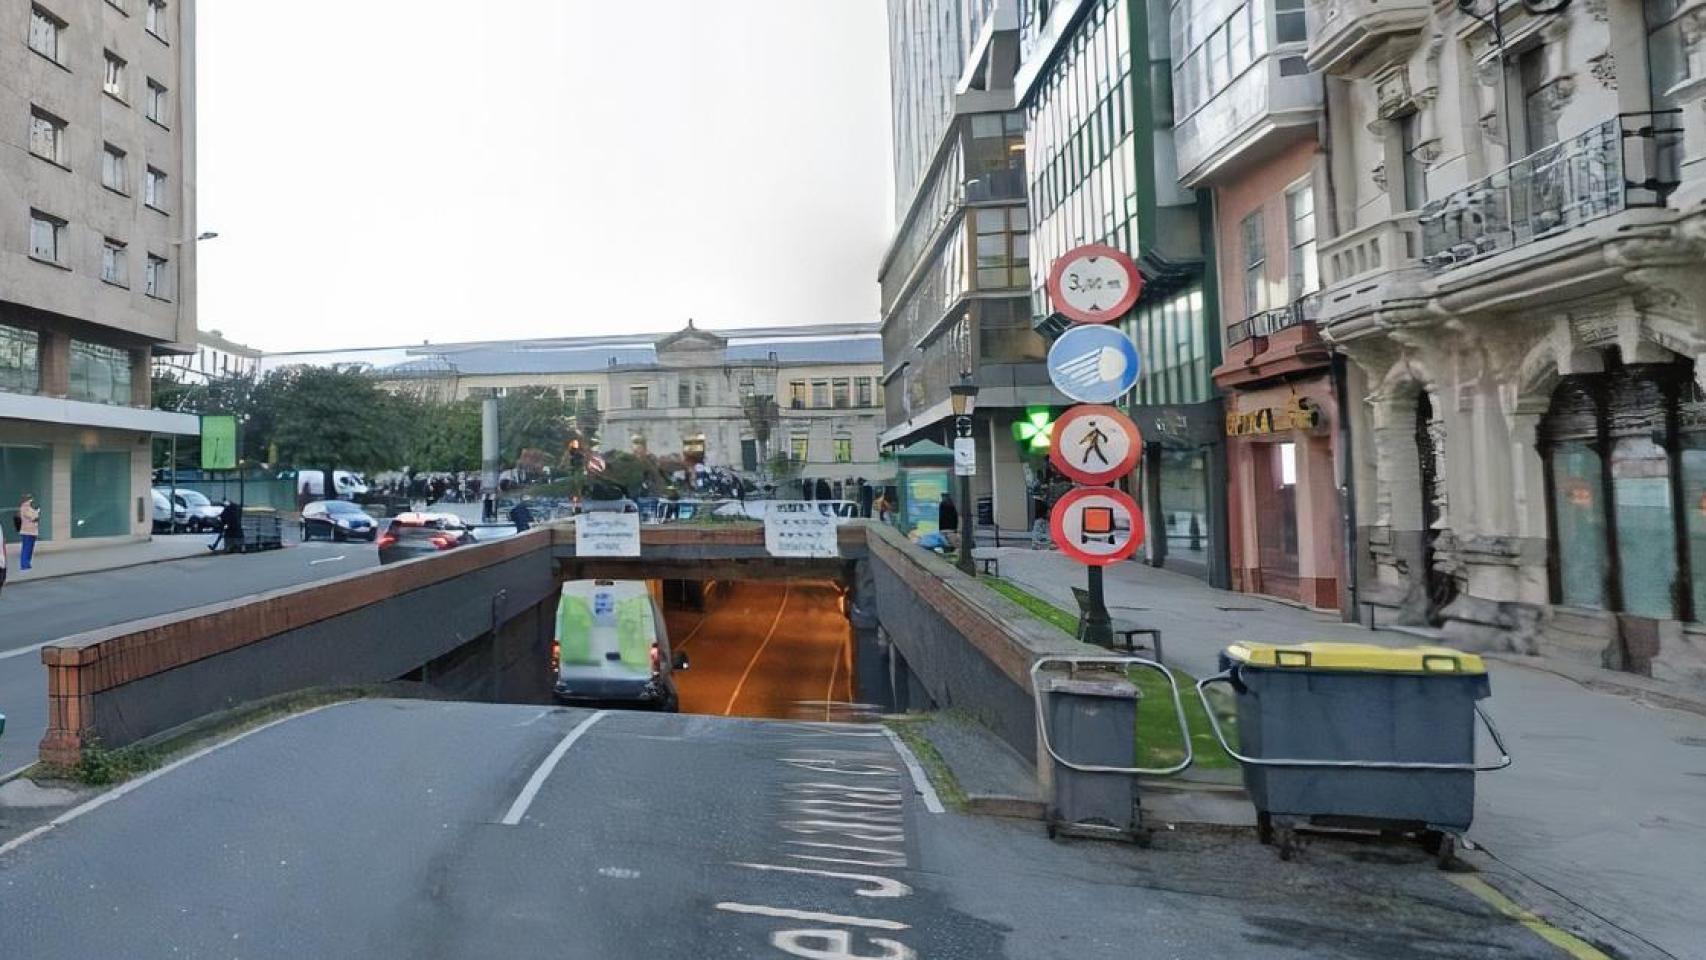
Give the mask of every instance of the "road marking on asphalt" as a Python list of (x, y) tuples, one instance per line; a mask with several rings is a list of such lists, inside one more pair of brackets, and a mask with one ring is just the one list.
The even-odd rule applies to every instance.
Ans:
[(872, 888), (855, 890), (855, 895), (873, 898), (895, 898), (909, 895), (912, 889), (909, 885), (890, 878), (874, 875), (834, 871), (810, 868), (735, 861), (735, 865), (761, 871), (770, 871), (847, 880), (868, 885)]
[(557, 744), (531, 776), (500, 822), (504, 825), (514, 826), (519, 824), (539, 791), (562, 758), (578, 739), (585, 734), (590, 727), (607, 715), (608, 710), (596, 712), (579, 723)]
[(57, 641), (46, 641), (36, 644), (7, 651), (0, 654), (0, 660), (22, 656), (37, 652), (46, 646)]
[(898, 736), (894, 731), (885, 726), (882, 729), (901, 758), (910, 775), (916, 790), (930, 813), (939, 814), (944, 813), (944, 806), (914, 753)]
[(732, 715), (732, 710), (745, 683), (774, 635), (783, 615), (792, 585), (785, 584), (783, 597), (775, 617), (761, 645), (749, 662), (735, 688), (725, 708), (724, 716)]
[(130, 780), (62, 814), (50, 821), (0, 845), (0, 857), (38, 837), (67, 824), (145, 785), (195, 761), (269, 729), (348, 702), (324, 704), (264, 723), (192, 753), (135, 779)]
[(837, 924), (895, 931), (910, 929), (909, 925), (901, 922), (875, 918), (859, 917), (730, 902), (720, 902), (715, 905), (717, 909), (729, 912)]
[(703, 615), (700, 618), (682, 641), (678, 644), (673, 645), (674, 650), (679, 651), (684, 650), (687, 645), (697, 634), (704, 625), (712, 618), (713, 614), (708, 612)]
[(832, 670), (826, 690), (824, 705), (824, 721), (830, 721), (832, 717), (832, 710), (835, 705), (834, 696), (835, 683), (841, 666), (841, 658), (838, 652), (833, 659)]
[(309, 565), (317, 565), (325, 563), (337, 562), (347, 559), (347, 555), (340, 555), (335, 557), (317, 559), (309, 561)]
[(1519, 922), (1540, 938), (1576, 960), (1609, 960), (1609, 956), (1573, 935), (1552, 925), (1516, 903), (1480, 878), (1472, 876), (1450, 875), (1448, 879), (1491, 906), (1502, 914)]

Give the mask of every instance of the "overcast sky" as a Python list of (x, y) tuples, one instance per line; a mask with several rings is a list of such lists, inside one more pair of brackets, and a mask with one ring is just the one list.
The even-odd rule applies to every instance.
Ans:
[(705, 327), (876, 320), (876, 271), (892, 220), (884, 4), (879, 0), (314, 0), (281, 8), (248, 0), (203, 0), (198, 6), (199, 227), (221, 235), (200, 245), (199, 325), (263, 349), (280, 350), (669, 330), (692, 318)]

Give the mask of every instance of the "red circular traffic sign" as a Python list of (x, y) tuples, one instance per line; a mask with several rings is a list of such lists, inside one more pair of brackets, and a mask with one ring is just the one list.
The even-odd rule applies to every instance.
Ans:
[(1077, 323), (1107, 323), (1125, 314), (1135, 304), (1143, 286), (1143, 279), (1133, 260), (1125, 253), (1105, 244), (1089, 244), (1072, 249), (1053, 262), (1047, 286), (1055, 309)]
[(1139, 429), (1128, 417), (1113, 407), (1104, 405), (1081, 405), (1070, 408), (1055, 424), (1052, 434), (1049, 457), (1056, 469), (1078, 482), (1097, 485), (1108, 483), (1131, 472), (1135, 468), (1141, 452), (1142, 441)]
[(1115, 489), (1103, 487), (1080, 487), (1070, 491), (1054, 505), (1050, 518), (1051, 537), (1062, 552), (1086, 565), (1107, 565), (1131, 556), (1144, 539), (1145, 529), (1141, 512), (1132, 498)]

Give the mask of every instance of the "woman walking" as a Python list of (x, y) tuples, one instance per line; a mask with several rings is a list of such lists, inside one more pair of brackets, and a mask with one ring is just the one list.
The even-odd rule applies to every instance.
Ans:
[(19, 531), (21, 542), (20, 571), (31, 570), (34, 547), (39, 534), (40, 511), (35, 505), (33, 495), (25, 492), (18, 508)]

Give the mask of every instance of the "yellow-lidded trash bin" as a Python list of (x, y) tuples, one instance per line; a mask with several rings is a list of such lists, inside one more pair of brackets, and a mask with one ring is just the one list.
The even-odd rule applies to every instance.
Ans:
[[(1221, 673), (1198, 682), (1199, 696), (1213, 683), (1227, 683), (1235, 692), (1240, 740), (1238, 751), (1220, 742), (1240, 762), (1265, 843), (1278, 839), (1283, 857), (1292, 853), (1292, 828), (1301, 823), (1419, 833), (1448, 860), (1455, 837), (1468, 830), (1473, 816), (1475, 773), (1505, 767), (1511, 760), (1479, 701), (1491, 695), (1485, 665), (1479, 656), (1435, 645), (1391, 648), (1367, 644), (1312, 642), (1295, 644), (1237, 643), (1221, 653)], [(1485, 723), (1501, 758), (1481, 766), (1475, 761), (1477, 716)]]

